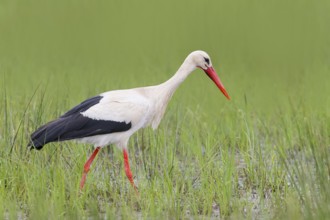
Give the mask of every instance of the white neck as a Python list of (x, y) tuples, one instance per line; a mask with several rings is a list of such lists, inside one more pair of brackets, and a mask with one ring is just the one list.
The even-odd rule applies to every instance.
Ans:
[(156, 109), (155, 114), (152, 120), (152, 127), (155, 129), (159, 125), (160, 121), (163, 116), (168, 103), (172, 96), (175, 91), (178, 87), (186, 78), (192, 71), (196, 69), (196, 67), (189, 57), (188, 57), (181, 66), (175, 74), (168, 80), (161, 84), (157, 86), (151, 87), (153, 88), (152, 93), (153, 98), (155, 102), (155, 107)]
[(170, 79), (159, 85), (164, 91), (166, 93), (170, 94), (170, 96), (173, 94), (178, 87), (186, 78), (190, 73), (196, 69), (196, 66), (192, 63), (190, 59), (187, 58), (177, 71)]

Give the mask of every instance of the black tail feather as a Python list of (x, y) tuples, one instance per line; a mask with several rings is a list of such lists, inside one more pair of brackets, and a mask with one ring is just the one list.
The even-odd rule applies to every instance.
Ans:
[(27, 146), (39, 150), (46, 144), (52, 142), (69, 140), (86, 137), (98, 135), (108, 134), (110, 133), (126, 131), (130, 129), (132, 124), (131, 123), (121, 122), (102, 120), (97, 120), (86, 117), (79, 113), (73, 114), (66, 117), (61, 117), (44, 125), (36, 130), (31, 136), (30, 142)]
[(49, 133), (50, 127), (51, 129), (57, 120), (54, 121), (52, 121), (42, 126), (35, 131), (31, 134), (30, 140), (27, 146), (29, 148), (32, 150), (33, 149), (41, 150), (45, 144), (49, 143), (50, 142), (55, 141), (54, 138), (53, 138), (46, 134)]

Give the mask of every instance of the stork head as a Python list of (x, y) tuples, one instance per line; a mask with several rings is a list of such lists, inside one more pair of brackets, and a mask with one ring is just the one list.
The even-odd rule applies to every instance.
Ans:
[(195, 66), (203, 70), (207, 75), (216, 85), (220, 90), (227, 98), (227, 99), (231, 99), (230, 98), (221, 81), (213, 67), (212, 64), (210, 57), (206, 52), (198, 50), (191, 53), (191, 54), (187, 57), (191, 59)]

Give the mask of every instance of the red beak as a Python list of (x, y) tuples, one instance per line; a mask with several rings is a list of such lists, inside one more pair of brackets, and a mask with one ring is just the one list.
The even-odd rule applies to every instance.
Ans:
[(227, 98), (229, 101), (230, 99), (230, 98), (226, 90), (225, 89), (225, 88), (221, 82), (220, 79), (215, 71), (213, 67), (210, 67), (205, 70), (203, 69), (204, 71), (212, 80), (217, 86), (220, 90)]

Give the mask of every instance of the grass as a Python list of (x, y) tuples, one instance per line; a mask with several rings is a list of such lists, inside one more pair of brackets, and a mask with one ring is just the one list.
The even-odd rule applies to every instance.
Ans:
[[(1, 1), (0, 6), (0, 168), (0, 211), (5, 219), (114, 218), (132, 219), (157, 218), (184, 218), (325, 219), (330, 215), (329, 199), (330, 147), (329, 51), (330, 32), (327, 26), (330, 4), (326, 1), (273, 2), (219, 1), (192, 1), (188, 9), (183, 2), (152, 3), (145, 1), (138, 3), (71, 1), (42, 2), (34, 1)], [(129, 147), (131, 166), (141, 196), (136, 196), (124, 173), (122, 153), (112, 146), (102, 150), (93, 164), (83, 192), (79, 192), (79, 184), (84, 164), (93, 147), (72, 142), (51, 143), (41, 151), (27, 151), (26, 146), (31, 132), (42, 124), (57, 117), (84, 99), (108, 90), (157, 84), (169, 78), (176, 70), (187, 54), (196, 49), (203, 49), (210, 53), (213, 63), (232, 99), (228, 102), (203, 73), (197, 69), (177, 91), (158, 130), (147, 128), (136, 133), (130, 140)]]

